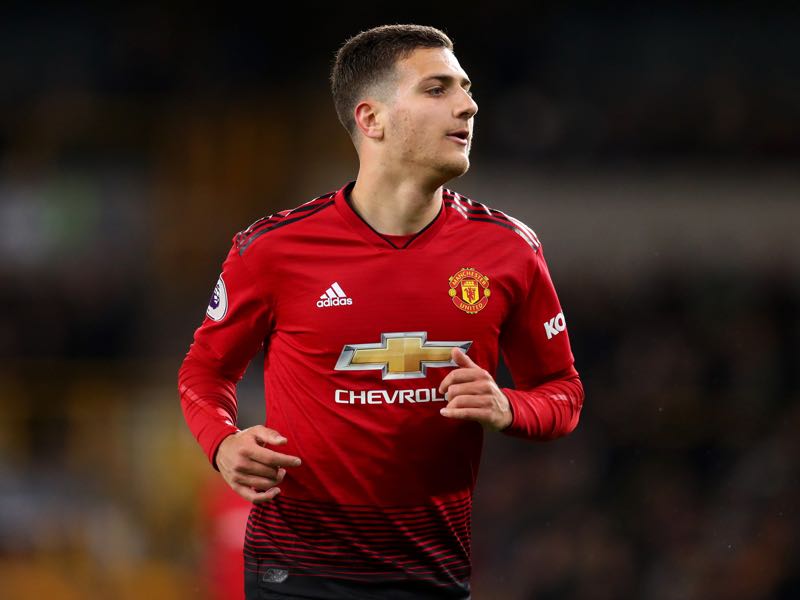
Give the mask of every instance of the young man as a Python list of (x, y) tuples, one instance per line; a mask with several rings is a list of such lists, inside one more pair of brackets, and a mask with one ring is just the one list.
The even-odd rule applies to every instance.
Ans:
[[(584, 392), (574, 365), (564, 318), (536, 234), (520, 221), (443, 187), (446, 182), (467, 172), (476, 105), (449, 38), (436, 28), (394, 24), (359, 33), (339, 49), (331, 76), (335, 107), (356, 148), (360, 164), (357, 179), (298, 207), (262, 218), (235, 236), (202, 323), (179, 372), (179, 390), (186, 421), (213, 465), (236, 492), (253, 502), (244, 545), (247, 598), (470, 598), (470, 506), (485, 430), (541, 441), (564, 435), (576, 428)], [(238, 430), (235, 387), (251, 358), (264, 346), (266, 425)], [(501, 351), (517, 387), (500, 389), (493, 378)]]

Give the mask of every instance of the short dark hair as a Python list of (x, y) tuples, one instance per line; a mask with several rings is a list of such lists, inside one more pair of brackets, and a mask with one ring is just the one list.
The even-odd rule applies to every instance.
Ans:
[(338, 118), (351, 137), (355, 137), (356, 127), (353, 111), (356, 105), (366, 91), (374, 85), (386, 82), (395, 72), (395, 66), (398, 61), (407, 58), (416, 48), (445, 48), (453, 51), (453, 44), (449, 37), (442, 31), (433, 27), (410, 24), (395, 24), (376, 27), (359, 33), (347, 40), (337, 52), (331, 71), (330, 80), (333, 99)]

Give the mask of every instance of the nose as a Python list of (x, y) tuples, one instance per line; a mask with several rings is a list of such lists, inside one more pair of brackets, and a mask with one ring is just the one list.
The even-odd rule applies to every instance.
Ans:
[(473, 118), (478, 111), (478, 105), (469, 93), (462, 89), (461, 91), (461, 95), (464, 100), (459, 104), (458, 116), (464, 118)]

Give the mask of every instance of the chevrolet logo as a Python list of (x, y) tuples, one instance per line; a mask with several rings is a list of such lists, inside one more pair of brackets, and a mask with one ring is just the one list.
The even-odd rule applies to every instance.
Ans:
[(427, 367), (437, 367), (458, 366), (451, 358), (452, 348), (459, 347), (466, 353), (471, 345), (472, 341), (441, 341), (431, 342), (427, 341), (427, 332), (400, 332), (396, 333), (381, 333), (381, 343), (351, 344), (344, 345), (334, 370), (381, 370), (383, 379), (405, 379), (422, 378), (426, 376)]

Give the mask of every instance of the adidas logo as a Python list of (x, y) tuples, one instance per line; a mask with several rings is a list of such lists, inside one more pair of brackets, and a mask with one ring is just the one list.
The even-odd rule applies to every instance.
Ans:
[(337, 282), (334, 282), (319, 299), (316, 303), (316, 306), (320, 308), (324, 307), (337, 306), (352, 305), (352, 299), (348, 297)]

